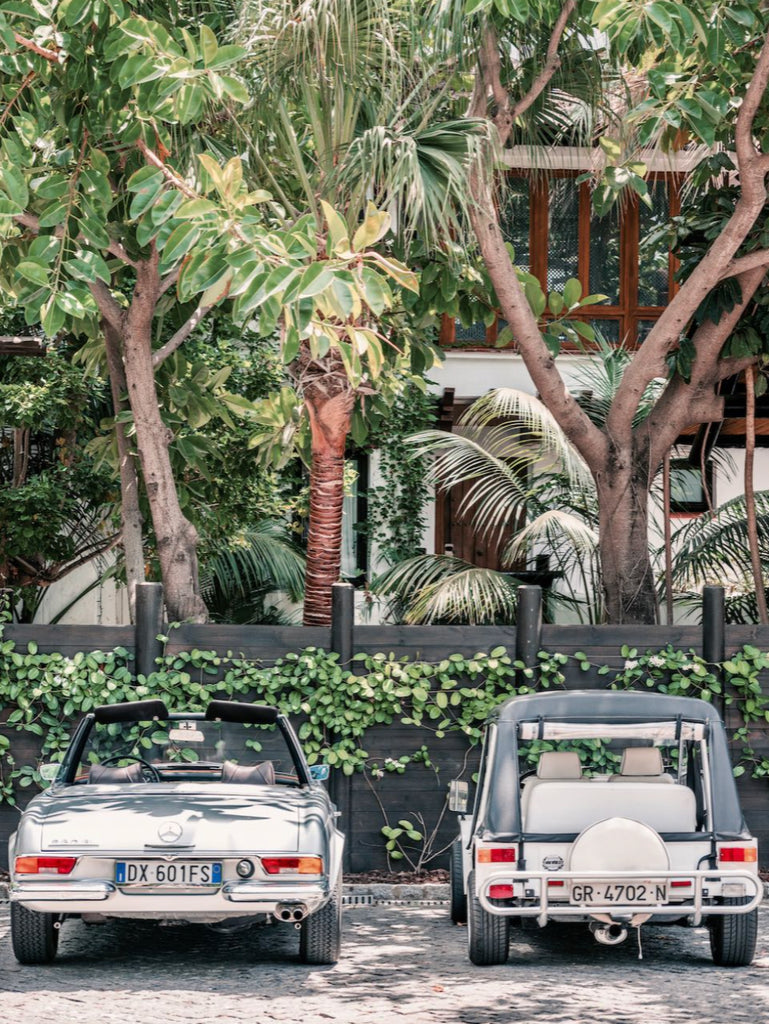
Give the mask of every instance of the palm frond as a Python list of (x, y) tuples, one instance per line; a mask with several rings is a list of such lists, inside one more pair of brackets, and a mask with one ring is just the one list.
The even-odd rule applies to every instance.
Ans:
[(238, 618), (243, 622), (244, 606), (253, 608), (255, 615), (263, 611), (264, 598), (270, 593), (284, 592), (292, 602), (300, 600), (304, 589), (304, 556), (281, 524), (265, 521), (218, 546), (202, 557), (201, 578), (201, 593), (213, 614), (238, 611)]
[(515, 583), (504, 574), (486, 569), (480, 569), (461, 559), (446, 555), (421, 555), (404, 561), (382, 575), (372, 585), (372, 591), (377, 594), (395, 596), (405, 610), (403, 618), (408, 624), (446, 622), (476, 625), (515, 621), (516, 598)]

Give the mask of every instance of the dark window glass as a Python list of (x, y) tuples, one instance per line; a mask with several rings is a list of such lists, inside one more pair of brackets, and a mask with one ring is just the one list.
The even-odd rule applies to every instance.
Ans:
[(589, 322), (595, 331), (597, 335), (601, 335), (605, 340), (618, 345), (620, 341), (620, 324), (618, 320), (604, 319), (595, 319)]
[(638, 306), (662, 306), (667, 304), (669, 297), (668, 278), (669, 259), (667, 239), (658, 232), (668, 221), (670, 214), (668, 191), (665, 181), (653, 181), (649, 183), (650, 208), (643, 202), (639, 203), (639, 269)]
[[(687, 460), (672, 460), (670, 467), (670, 513), (681, 515), (695, 515), (705, 512), (708, 507), (707, 496), (704, 489), (701, 468), (692, 466)], [(709, 462), (706, 468), (706, 485), (710, 492), (712, 488), (712, 466)]]
[(500, 198), (500, 225), (505, 240), (513, 245), (516, 266), (526, 271), (530, 271), (530, 189), (528, 179), (509, 177), (506, 181), (506, 187)]
[(639, 320), (637, 324), (637, 340), (639, 345), (645, 340), (656, 323), (656, 320), (645, 319), (647, 320)]
[(608, 305), (618, 305), (620, 300), (620, 235), (619, 210), (616, 204), (604, 217), (592, 217), (590, 224), (590, 244), (589, 289), (590, 294), (603, 294), (608, 296)]
[(455, 337), (456, 341), (475, 342), (482, 343), (486, 341), (486, 333), (487, 329), (485, 325), (481, 320), (468, 327), (464, 327), (458, 318), (455, 322)]
[(567, 279), (578, 278), (579, 187), (573, 178), (558, 178), (549, 183), (549, 197), (548, 269), (547, 282), (548, 291), (562, 291)]

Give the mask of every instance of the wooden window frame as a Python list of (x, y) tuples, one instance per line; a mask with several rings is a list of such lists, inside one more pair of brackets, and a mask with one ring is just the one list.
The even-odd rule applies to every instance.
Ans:
[[(600, 304), (581, 308), (577, 318), (584, 320), (606, 320), (619, 323), (619, 339), (631, 350), (638, 347), (638, 325), (640, 321), (658, 319), (665, 306), (638, 306), (640, 222), (639, 197), (631, 196), (624, 202), (620, 219), (620, 262), (619, 303), (615, 305)], [(549, 245), (549, 182), (554, 178), (577, 178), (579, 171), (556, 170), (547, 175), (510, 171), (508, 177), (528, 177), (530, 181), (529, 208), (529, 236), (530, 270), (546, 291), (547, 281)], [(590, 228), (592, 213), (589, 182), (579, 184), (578, 231), (578, 279), (584, 283), (589, 282), (590, 264)], [(456, 322), (446, 315), (442, 321), (439, 341), (441, 346), (482, 351), (495, 346), (498, 334), (498, 321), (486, 329), (485, 343), (456, 342)], [(646, 178), (650, 184), (661, 180), (668, 183), (669, 217), (680, 213), (681, 174), (654, 172)], [(668, 295), (672, 297), (677, 289), (675, 278), (678, 262), (669, 252), (668, 265)], [(515, 351), (515, 342), (501, 348)], [(564, 351), (570, 351), (570, 346), (564, 346)]]

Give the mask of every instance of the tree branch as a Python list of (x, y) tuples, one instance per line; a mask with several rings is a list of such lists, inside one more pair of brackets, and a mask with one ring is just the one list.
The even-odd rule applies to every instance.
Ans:
[(722, 275), (722, 279), (740, 275), (754, 268), (769, 266), (769, 250), (765, 249), (761, 249), (731, 260), (727, 265)]
[(17, 44), (53, 63), (59, 63), (60, 49), (52, 50), (44, 48), (32, 41), (22, 36), (18, 33), (14, 31), (14, 38)]
[[(725, 341), (734, 329), (766, 274), (764, 268), (755, 268), (739, 278), (742, 294), (741, 301), (727, 313), (723, 314), (718, 322), (708, 321), (697, 329), (692, 339), (696, 353), (690, 381), (686, 382), (677, 375), (672, 379), (658, 401), (652, 413), (636, 432), (639, 436), (643, 432), (648, 433), (651, 473), (655, 472), (665, 452), (686, 427), (696, 422), (704, 422), (722, 418), (722, 412), (713, 404), (723, 400), (714, 394), (715, 385), (723, 378), (746, 367), (736, 360), (726, 360), (729, 373), (722, 373), (719, 357)], [(757, 357), (751, 357), (746, 365), (754, 364)]]
[(576, 0), (567, 0), (554, 26), (547, 49), (545, 63), (526, 94), (513, 105), (511, 117), (515, 118), (527, 110), (544, 90), (561, 64), (558, 49), (569, 19), (576, 6)]
[(576, 6), (576, 0), (567, 0), (556, 21), (549, 40), (543, 65), (526, 93), (514, 103), (501, 79), (501, 61), (497, 33), (489, 26), (485, 28), (479, 51), (481, 88), (476, 84), (470, 108), (470, 116), (482, 117), (487, 115), (487, 95), (490, 90), (496, 107), (492, 120), (496, 128), (502, 145), (507, 142), (516, 118), (525, 112), (546, 88), (561, 64), (558, 49), (570, 17)]
[(156, 368), (181, 345), (211, 310), (214, 304), (199, 306), (188, 319), (162, 347), (153, 353), (152, 362), (153, 368)]
[(98, 280), (94, 282), (89, 282), (88, 286), (99, 308), (101, 315), (122, 338), (124, 324), (125, 312), (116, 301), (108, 287), (102, 281)]

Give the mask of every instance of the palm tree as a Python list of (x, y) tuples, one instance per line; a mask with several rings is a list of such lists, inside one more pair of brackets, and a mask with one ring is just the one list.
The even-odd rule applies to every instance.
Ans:
[[(320, 230), (329, 207), (338, 211), (350, 238), (363, 218), (368, 200), (374, 198), (379, 209), (393, 210), (401, 254), (416, 236), (427, 246), (463, 229), (455, 211), (465, 203), (468, 158), (473, 149), (475, 124), (444, 117), (447, 87), (429, 57), (417, 24), (420, 9), (405, 0), (244, 0), (234, 35), (250, 53), (251, 120), (240, 119), (237, 129), (257, 183), (275, 196), (274, 212), (284, 223), (297, 220), (308, 210), (314, 214)], [(284, 353), (310, 426), (312, 445), (304, 623), (311, 626), (330, 623), (331, 587), (340, 573), (344, 457), (354, 409), (361, 398), (378, 390), (369, 379), (355, 382), (339, 350), (313, 351), (303, 342), (298, 351)], [(355, 323), (356, 311), (349, 309), (350, 323)], [(391, 333), (386, 344), (398, 345)]]

